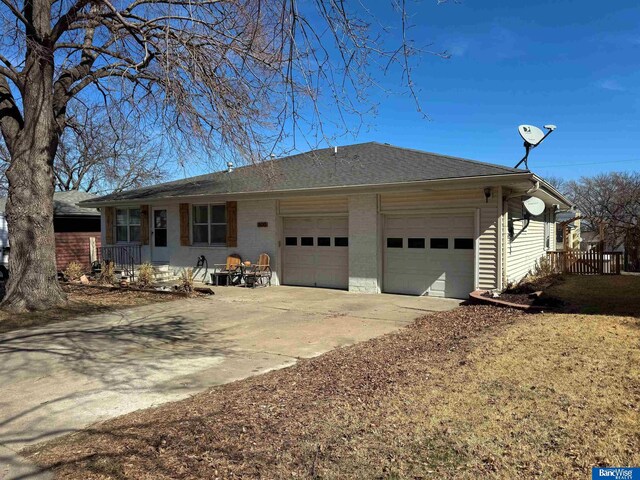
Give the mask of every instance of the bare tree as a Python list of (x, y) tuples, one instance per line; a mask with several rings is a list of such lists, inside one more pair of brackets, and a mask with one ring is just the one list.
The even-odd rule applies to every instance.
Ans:
[(583, 218), (582, 224), (588, 229), (604, 236), (603, 240), (607, 248), (616, 249), (622, 246), (629, 252), (631, 258), (638, 262), (640, 255), (640, 173), (634, 172), (630, 173), (613, 172), (590, 177), (583, 177), (576, 181), (568, 182), (567, 187), (570, 197), (577, 205)]
[(287, 133), (312, 130), (323, 136), (324, 112), (331, 111), (345, 126), (372, 107), (367, 92), (378, 85), (372, 71), (399, 72), (409, 93), (416, 94), (408, 58), (416, 51), (408, 39), (408, 17), (404, 0), (390, 2), (395, 9), (398, 28), (392, 32), (369, 12), (364, 3), (339, 1), (243, 0), (0, 0), (0, 20), (3, 34), (0, 44), (0, 129), (9, 152), (7, 217), (12, 248), (10, 262), (12, 273), (2, 305), (7, 310), (43, 309), (61, 303), (65, 298), (56, 281), (53, 226), (54, 159), (62, 134), (68, 123), (68, 103), (73, 99), (92, 106), (101, 103), (110, 115), (115, 113), (141, 130), (160, 127), (182, 149), (202, 142), (219, 153), (236, 154), (255, 162), (264, 157)]
[(75, 109), (74, 113), (67, 121), (67, 127), (61, 137), (54, 163), (55, 186), (57, 190), (80, 190), (101, 194), (130, 189), (158, 182), (166, 177), (165, 165), (167, 161), (163, 159), (163, 145), (160, 139), (135, 129), (127, 121), (117, 121), (107, 115), (100, 109)]
[[(167, 174), (165, 167), (168, 162), (163, 156), (163, 144), (161, 140), (132, 128), (128, 122), (114, 122), (100, 109), (80, 109), (82, 113), (74, 112), (67, 121), (67, 127), (61, 136), (54, 162), (55, 189), (60, 191), (79, 190), (100, 194), (104, 194), (136, 188), (158, 182), (166, 178)], [(10, 156), (4, 144), (0, 138), (0, 196), (6, 196), (8, 188), (5, 172), (10, 163)]]
[(561, 177), (555, 176), (545, 176), (545, 180), (555, 188), (562, 194), (567, 194), (568, 182)]

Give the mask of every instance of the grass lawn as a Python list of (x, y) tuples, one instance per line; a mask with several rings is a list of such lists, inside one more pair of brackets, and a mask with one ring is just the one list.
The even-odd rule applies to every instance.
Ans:
[(640, 321), (635, 317), (568, 314), (529, 315), (516, 311), (485, 306), (471, 306), (425, 316), (401, 331), (300, 362), (295, 366), (211, 389), (192, 398), (124, 416), (29, 450), (30, 459), (53, 469), (59, 478), (79, 479), (260, 478), (532, 478), (590, 478), (590, 468), (595, 465), (640, 466)]
[(175, 296), (131, 291), (109, 290), (69, 285), (63, 285), (63, 289), (67, 295), (68, 301), (67, 305), (58, 308), (37, 312), (30, 312), (22, 314), (10, 314), (6, 312), (0, 311), (0, 333), (5, 333), (17, 329), (38, 327), (71, 319), (82, 316), (113, 311), (124, 308), (129, 308), (153, 303), (176, 300)]
[(590, 314), (595, 313), (613, 315), (640, 316), (640, 275), (600, 276), (579, 276), (575, 275), (564, 277), (547, 291), (547, 295), (562, 299), (573, 312)]

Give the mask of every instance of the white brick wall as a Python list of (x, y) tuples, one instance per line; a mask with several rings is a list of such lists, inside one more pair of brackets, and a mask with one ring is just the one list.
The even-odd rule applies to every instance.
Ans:
[[(267, 253), (270, 257), (271, 266), (274, 272), (272, 285), (278, 285), (277, 265), (278, 259), (278, 242), (276, 204), (276, 200), (263, 200), (261, 201), (238, 201), (238, 246), (234, 248), (222, 247), (190, 246), (186, 247), (180, 246), (179, 211), (178, 205), (172, 205), (168, 207), (169, 236), (168, 241), (170, 252), (170, 265), (176, 273), (187, 267), (194, 267), (199, 256), (204, 254), (210, 266), (217, 264), (224, 264), (228, 255), (235, 253), (240, 254), (242, 258), (255, 263), (261, 253)], [(257, 222), (268, 222), (268, 227), (258, 227)]]
[(377, 194), (351, 195), (348, 200), (349, 210), (349, 291), (363, 293), (380, 293), (379, 270), (379, 224)]

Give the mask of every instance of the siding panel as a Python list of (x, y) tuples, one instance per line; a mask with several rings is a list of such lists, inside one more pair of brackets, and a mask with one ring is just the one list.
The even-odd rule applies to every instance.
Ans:
[(478, 261), (478, 288), (490, 290), (497, 288), (498, 284), (497, 274), (498, 270), (498, 247), (497, 208), (493, 206), (486, 208), (481, 208), (480, 213), (480, 229)]
[(280, 215), (295, 215), (318, 214), (348, 214), (348, 197), (329, 197), (299, 197), (280, 200), (279, 205), (279, 211)]
[(381, 194), (381, 212), (387, 212), (428, 209), (457, 208), (482, 207), (489, 205), (495, 205), (495, 198), (490, 198), (487, 204), (482, 190), (477, 189), (475, 190), (458, 190), (414, 192)]
[(533, 270), (537, 261), (545, 255), (546, 249), (545, 226), (545, 214), (532, 218), (526, 230), (522, 230), (526, 224), (522, 203), (521, 198), (514, 198), (507, 201), (508, 223), (513, 225), (513, 238), (507, 238), (507, 282), (517, 282)]

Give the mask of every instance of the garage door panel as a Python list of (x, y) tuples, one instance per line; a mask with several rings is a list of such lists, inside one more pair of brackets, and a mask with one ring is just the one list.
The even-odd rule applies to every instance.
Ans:
[[(475, 258), (473, 248), (462, 248), (474, 245), (473, 241), (475, 228), (473, 215), (425, 215), (421, 216), (385, 216), (384, 239), (384, 291), (391, 293), (398, 293), (444, 297), (466, 298), (474, 286), (474, 266)], [(447, 248), (435, 248), (439, 242), (430, 247), (432, 238), (443, 239)], [(390, 248), (389, 245), (399, 245), (398, 241), (387, 242), (388, 238), (402, 239), (402, 248)], [(457, 249), (455, 239), (467, 239), (467, 242), (458, 242)], [(425, 248), (409, 248), (409, 244)]]
[[(341, 217), (310, 217), (308, 218), (285, 218), (283, 228), (285, 239), (285, 245), (283, 249), (283, 283), (291, 285), (347, 289), (348, 285), (348, 247), (336, 246), (335, 237), (348, 237), (348, 219)], [(302, 245), (302, 237), (312, 239), (313, 245)], [(296, 245), (287, 245), (287, 236), (295, 240)]]

